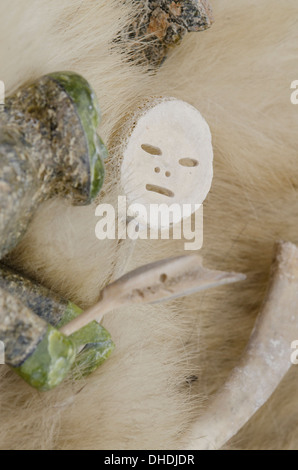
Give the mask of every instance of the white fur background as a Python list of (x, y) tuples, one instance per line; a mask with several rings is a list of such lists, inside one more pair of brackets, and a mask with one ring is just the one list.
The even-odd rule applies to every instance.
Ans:
[[(112, 334), (117, 346), (115, 353), (92, 377), (82, 382), (63, 384), (58, 390), (45, 394), (34, 392), (3, 365), (0, 370), (0, 447), (4, 449), (175, 449), (185, 446), (184, 433), (190, 422), (200, 414), (211, 395), (225, 380), (247, 342), (266, 289), (274, 240), (281, 238), (298, 243), (298, 191), (298, 107), (290, 103), (290, 82), (297, 80), (298, 10), (297, 0), (212, 0), (216, 23), (206, 32), (188, 35), (155, 76), (126, 63), (118, 50), (111, 47), (112, 41), (132, 14), (130, 2), (125, 6), (118, 0), (0, 0), (2, 23), (0, 33), (0, 75), (9, 93), (25, 82), (51, 71), (72, 70), (81, 73), (90, 81), (97, 92), (103, 113), (102, 123), (99, 132), (110, 148), (105, 187), (100, 197), (102, 201), (114, 203), (120, 192), (118, 169), (120, 148), (115, 139), (128, 114), (143, 100), (153, 95), (169, 95), (188, 101), (199, 109), (211, 126), (215, 155), (215, 176), (211, 192), (204, 206), (204, 262), (208, 267), (245, 272), (249, 279), (243, 283), (210, 291), (165, 305), (121, 310), (106, 318), (104, 324)], [(94, 207), (74, 208), (59, 200), (46, 203), (36, 216), (25, 239), (12, 256), (11, 262), (83, 307), (90, 305), (97, 299), (99, 288), (131, 267), (183, 252), (183, 242), (139, 242), (131, 259), (127, 258), (131, 243), (116, 246), (116, 242), (101, 242), (96, 239)], [(298, 449), (298, 369), (294, 366), (272, 398), (229, 444), (228, 448), (255, 449)], [(195, 375), (197, 380), (189, 384), (186, 378)]]

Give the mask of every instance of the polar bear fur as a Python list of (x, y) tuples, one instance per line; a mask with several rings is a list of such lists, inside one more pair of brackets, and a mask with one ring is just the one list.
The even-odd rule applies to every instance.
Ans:
[[(119, 183), (119, 148), (114, 139), (129, 114), (145, 99), (151, 96), (173, 96), (187, 101), (199, 109), (210, 125), (214, 144), (215, 174), (212, 189), (204, 205), (204, 245), (201, 251), (206, 267), (247, 273), (247, 281), (162, 305), (122, 309), (105, 318), (104, 325), (110, 331), (117, 346), (115, 353), (96, 373), (82, 382), (67, 382), (54, 391), (42, 395), (29, 388), (5, 366), (0, 366), (0, 448), (5, 449), (183, 449), (186, 445), (184, 434), (191, 422), (202, 413), (209, 398), (226, 379), (246, 344), (265, 294), (275, 239), (298, 242), (298, 178), (297, 141), (298, 107), (290, 103), (290, 83), (297, 79), (298, 5), (296, 0), (281, 2), (277, 0), (212, 0), (216, 22), (207, 32), (189, 34), (155, 76), (126, 62), (120, 50), (113, 46), (113, 40), (129, 20), (134, 8), (129, 0), (125, 5), (119, 0), (26, 0), (0, 0), (2, 24), (0, 34), (0, 79), (4, 81), (7, 94), (26, 82), (52, 71), (73, 70), (85, 76), (97, 92), (103, 113), (99, 132), (110, 149), (105, 186), (98, 200), (115, 203), (120, 190)], [(95, 236), (95, 207), (74, 208), (61, 200), (52, 200), (43, 205), (34, 219), (25, 238), (9, 259), (11, 263), (85, 308), (96, 301), (100, 287), (129, 269), (160, 258), (183, 253), (183, 241), (139, 241), (133, 252), (131, 242), (98, 241)], [(226, 447), (232, 449), (298, 449), (297, 365), (293, 367), (269, 401)]]

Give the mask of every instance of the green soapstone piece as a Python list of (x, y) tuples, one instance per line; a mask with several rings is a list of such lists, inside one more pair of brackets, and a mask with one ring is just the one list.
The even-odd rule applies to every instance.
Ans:
[[(77, 379), (89, 375), (94, 371), (106, 360), (107, 360), (115, 348), (115, 346), (108, 331), (97, 322), (94, 321), (69, 336), (78, 351), (80, 351), (77, 355), (76, 360), (73, 366), (73, 372)], [(83, 312), (76, 305), (69, 303), (68, 307), (62, 320), (57, 327), (61, 328)]]
[(47, 391), (52, 389), (59, 385), (65, 378), (69, 372), (74, 362), (76, 353), (75, 347), (71, 340), (49, 325), (48, 331), (45, 337), (37, 347), (33, 354), (19, 367), (14, 369), (25, 381), (33, 387), (41, 391)]
[(106, 147), (96, 132), (101, 120), (101, 113), (97, 97), (90, 85), (82, 76), (69, 72), (59, 72), (48, 75), (60, 84), (72, 100), (75, 105), (83, 127), (86, 136), (89, 152), (91, 181), (90, 198), (89, 203), (98, 195), (104, 180), (104, 165), (103, 161), (107, 158), (108, 154)]
[[(8, 327), (1, 333), (1, 323), (0, 327), (0, 338), (7, 341), (7, 352), (12, 352), (9, 356), (13, 367), (17, 367), (21, 364), (21, 374), (24, 379), (34, 387), (41, 389), (42, 380), (39, 375), (44, 375), (47, 382), (44, 387), (52, 388), (51, 383), (47, 376), (47, 369), (44, 371), (43, 364), (50, 358), (45, 355), (48, 340), (47, 323), (54, 327), (59, 338), (60, 334), (57, 330), (79, 316), (83, 311), (73, 303), (67, 301), (48, 289), (1, 264), (0, 266), (0, 286), (1, 292), (0, 301), (3, 305), (2, 314), (10, 318), (9, 324), (14, 331), (22, 329), (18, 335), (10, 333)], [(73, 375), (78, 379), (91, 373), (108, 358), (114, 348), (114, 344), (109, 333), (100, 325), (94, 321), (68, 338), (61, 336), (62, 345), (67, 341), (71, 342), (76, 357), (73, 369)], [(60, 342), (56, 342), (52, 344), (57, 346), (56, 354), (59, 354)], [(63, 376), (63, 362), (62, 360), (60, 372)], [(39, 357), (40, 353), (43, 357), (41, 364)], [(52, 369), (57, 374), (57, 367)], [(29, 329), (30, 333), (24, 334)], [(61, 364), (57, 361), (57, 365)]]
[(42, 202), (56, 196), (67, 198), (75, 205), (83, 205), (90, 204), (98, 194), (104, 181), (104, 159), (107, 155), (107, 151), (96, 131), (100, 120), (100, 112), (96, 96), (84, 78), (71, 72), (62, 72), (42, 77), (32, 84), (21, 87), (13, 96), (7, 98), (5, 105), (0, 115), (0, 241), (0, 260), (15, 247), (26, 232), (29, 223)]

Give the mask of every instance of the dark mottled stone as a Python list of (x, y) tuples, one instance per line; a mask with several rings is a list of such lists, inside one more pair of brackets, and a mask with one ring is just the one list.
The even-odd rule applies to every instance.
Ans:
[(39, 183), (35, 175), (35, 170), (30, 161), (28, 149), (21, 136), (14, 130), (5, 130), (0, 128), (0, 241), (0, 259), (12, 248), (15, 247), (18, 242), (25, 232), (28, 224), (39, 201)]
[(32, 84), (21, 89), (13, 96), (6, 99), (4, 111), (0, 115), (0, 259), (14, 248), (24, 233), (36, 209), (41, 202), (56, 195), (69, 198), (73, 204), (89, 204), (97, 195), (102, 185), (104, 176), (104, 167), (103, 160), (107, 154), (105, 147), (96, 133), (96, 129), (100, 120), (100, 110), (95, 96), (86, 79), (67, 71), (46, 76)]
[[(100, 112), (96, 97), (86, 80), (70, 71), (46, 76), (32, 84), (21, 89), (13, 96), (7, 99), (0, 116), (0, 260), (15, 246), (24, 234), (35, 211), (41, 202), (56, 195), (69, 198), (73, 204), (89, 204), (97, 195), (103, 183), (104, 173), (103, 161), (107, 154), (106, 148), (96, 132), (100, 119)], [(86, 339), (84, 344), (79, 344), (78, 338), (67, 338), (55, 328), (80, 314), (81, 310), (73, 304), (59, 297), (49, 290), (10, 270), (4, 266), (0, 266), (0, 340), (4, 343), (6, 363), (10, 366), (32, 386), (41, 390), (48, 390), (58, 385), (65, 377), (74, 362), (78, 348), (86, 344), (91, 330), (81, 334), (81, 340)], [(113, 347), (109, 334), (97, 324), (90, 342), (90, 353), (85, 352), (83, 356), (78, 355), (76, 366), (82, 364), (82, 359), (92, 361), (84, 369), (91, 371), (108, 357)], [(94, 337), (98, 343), (93, 344)]]
[(135, 5), (137, 12), (135, 19), (119, 36), (119, 40), (123, 43), (129, 56), (135, 63), (148, 65), (148, 68), (154, 68), (162, 64), (166, 58), (170, 48), (180, 43), (185, 34), (189, 32), (203, 31), (209, 28), (213, 22), (212, 8), (208, 0), (134, 0)]
[(58, 386), (66, 377), (73, 366), (76, 354), (76, 349), (71, 340), (49, 325), (47, 331), (44, 337), (37, 347), (33, 354), (20, 366), (13, 369), (19, 375), (30, 385), (40, 391), (48, 391)]
[(44, 320), (37, 316), (22, 303), (19, 299), (3, 289), (0, 289), (0, 340), (5, 344), (5, 360), (7, 364), (13, 367), (18, 367), (33, 353), (38, 345), (43, 339), (47, 333), (48, 325)]
[[(19, 313), (19, 322), (25, 327), (22, 316), (24, 307), (33, 312), (30, 316), (31, 321), (34, 322), (34, 314), (38, 316), (35, 323), (40, 324), (39, 317), (56, 328), (60, 328), (81, 314), (82, 310), (74, 304), (62, 298), (52, 291), (14, 271), (3, 265), (0, 265), (0, 296), (1, 294), (1, 289), (22, 302), (22, 307)], [(95, 321), (68, 337), (78, 352), (74, 365), (76, 379), (88, 375), (103, 363), (110, 355), (114, 349), (114, 344), (109, 333), (100, 325)], [(20, 376), (26, 368), (26, 380), (29, 381), (30, 377), (29, 370), (34, 363), (34, 369), (39, 371), (43, 361), (37, 366), (37, 360), (38, 350), (36, 350), (36, 357), (30, 359), (30, 367), (25, 363), (20, 370)], [(9, 332), (14, 329), (15, 323), (11, 324), (8, 318), (6, 325), (10, 339), (11, 359), (13, 354), (19, 346), (16, 344), (13, 352), (14, 337)], [(30, 354), (36, 347), (38, 342), (34, 336), (31, 339), (27, 338), (29, 346), (31, 343)], [(3, 325), (2, 332), (2, 336), (5, 340), (5, 329)], [(47, 364), (49, 359), (47, 355), (45, 357)], [(44, 376), (45, 372), (43, 366), (42, 375)], [(17, 316), (17, 311), (15, 311), (15, 319)], [(51, 337), (55, 334), (52, 330)], [(45, 346), (39, 346), (43, 350)], [(48, 324), (45, 324), (45, 331)], [(47, 338), (43, 341), (47, 343)], [(41, 335), (40, 341), (43, 339)], [(43, 382), (43, 387), (46, 386)]]
[[(0, 288), (5, 290), (15, 297), (19, 299), (27, 308), (31, 310), (45, 321), (55, 327), (61, 322), (73, 304), (62, 298), (52, 291), (14, 271), (0, 264)], [(74, 308), (79, 308), (74, 306)]]
[(0, 287), (0, 341), (4, 344), (5, 362), (8, 365), (30, 385), (39, 390), (49, 390), (60, 384), (67, 375), (74, 363), (76, 355), (76, 347), (70, 338), (68, 338), (57, 330), (47, 324), (47, 322), (37, 315), (15, 295)]

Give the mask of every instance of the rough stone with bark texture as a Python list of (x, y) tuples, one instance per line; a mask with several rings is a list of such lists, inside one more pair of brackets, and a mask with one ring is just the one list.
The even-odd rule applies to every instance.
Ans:
[(180, 43), (185, 34), (189, 32), (203, 31), (209, 28), (213, 22), (212, 8), (208, 0), (135, 0), (136, 7), (138, 12), (134, 20), (122, 34), (122, 39), (127, 47), (131, 59), (137, 63), (148, 63), (149, 68), (161, 65), (164, 61), (170, 48)]

